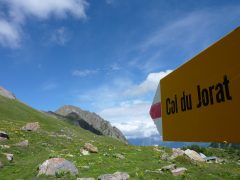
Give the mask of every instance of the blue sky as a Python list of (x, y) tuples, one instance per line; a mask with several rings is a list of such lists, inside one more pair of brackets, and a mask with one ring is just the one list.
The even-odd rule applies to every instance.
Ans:
[(1, 64), (0, 79), (0, 85), (15, 93), (20, 100), (40, 110), (55, 110), (63, 105), (69, 104), (77, 106), (89, 111), (96, 112), (122, 130), (127, 137), (134, 137), (149, 136), (157, 132), (148, 113), (157, 85), (160, 79), (223, 36), (240, 25), (240, 2), (236, 0), (215, 0), (203, 1), (187, 0), (183, 1), (175, 0), (43, 0), (27, 0), (23, 1), (11, 0), (0, 0), (0, 60)]

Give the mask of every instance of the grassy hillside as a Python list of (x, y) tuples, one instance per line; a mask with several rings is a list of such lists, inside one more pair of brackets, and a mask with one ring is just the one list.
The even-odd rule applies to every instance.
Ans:
[[(102, 136), (98, 136), (91, 133), (78, 127), (46, 115), (27, 106), (22, 103), (15, 100), (10, 100), (0, 96), (0, 130), (7, 132), (11, 138), (8, 142), (1, 143), (12, 146), (8, 149), (4, 149), (0, 147), (0, 160), (5, 165), (0, 170), (0, 179), (3, 180), (7, 179), (11, 180), (18, 179), (36, 179), (37, 169), (40, 164), (51, 157), (62, 157), (70, 161), (74, 162), (79, 172), (78, 177), (92, 177), (97, 178), (100, 174), (112, 173), (119, 171), (129, 172), (131, 179), (209, 179), (240, 179), (240, 166), (236, 163), (240, 156), (236, 154), (233, 159), (227, 151), (219, 149), (207, 149), (207, 153), (221, 156), (227, 159), (228, 163), (220, 164), (194, 163), (182, 157), (176, 159), (171, 161), (165, 161), (160, 158), (162, 153), (166, 152), (170, 153), (172, 149), (163, 148), (159, 147), (157, 152), (153, 147), (140, 147), (128, 145), (114, 139)], [(145, 173), (145, 170), (153, 170), (161, 168), (162, 166), (171, 164), (175, 163), (180, 167), (185, 167), (189, 170), (183, 176), (175, 177), (168, 172), (163, 174)], [(88, 155), (90, 156), (81, 156), (79, 150), (87, 141), (98, 147), (99, 153)], [(28, 122), (39, 122), (41, 127), (39, 131), (35, 132), (26, 132), (19, 129)], [(29, 140), (29, 146), (24, 148), (12, 145), (26, 139)], [(8, 162), (2, 153), (10, 153), (14, 154), (14, 162)], [(127, 158), (123, 159), (118, 159), (113, 155), (117, 153), (121, 153)], [(59, 179), (75, 179), (77, 178), (66, 175)], [(38, 179), (55, 179), (55, 177), (44, 177), (42, 176)], [(89, 168), (84, 167), (89, 165)]]

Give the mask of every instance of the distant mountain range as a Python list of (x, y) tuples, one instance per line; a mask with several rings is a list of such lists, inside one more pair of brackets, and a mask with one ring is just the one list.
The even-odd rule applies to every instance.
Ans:
[(131, 144), (141, 146), (149, 146), (156, 145), (168, 147), (173, 148), (178, 148), (186, 146), (189, 146), (193, 144), (197, 144), (197, 145), (205, 147), (209, 146), (209, 143), (205, 143), (191, 142), (171, 142), (167, 141), (163, 142), (161, 139), (159, 134), (156, 134), (149, 137), (135, 138), (129, 138), (128, 141)]
[(94, 133), (94, 134), (101, 135), (109, 136), (113, 138), (118, 139), (126, 143), (127, 143), (127, 139), (125, 137), (119, 129), (113, 126), (107, 121), (105, 120), (95, 113), (87, 111), (82, 110), (81, 108), (70, 105), (66, 105), (53, 112), (48, 112), (49, 115), (54, 116), (63, 120), (67, 120), (67, 121), (72, 123), (75, 125), (79, 126), (84, 129), (88, 130)]

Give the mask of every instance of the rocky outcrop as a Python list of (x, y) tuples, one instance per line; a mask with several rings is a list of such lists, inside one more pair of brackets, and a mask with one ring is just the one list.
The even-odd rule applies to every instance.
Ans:
[(39, 123), (37, 122), (30, 122), (32, 123), (27, 123), (23, 128), (22, 126), (21, 130), (28, 131), (37, 131), (40, 127)]
[(77, 107), (68, 105), (69, 106), (64, 106), (58, 109), (55, 113), (59, 115), (63, 116), (68, 119), (70, 119), (76, 124), (85, 129), (89, 130), (94, 133), (99, 135), (103, 135), (112, 137), (120, 140), (124, 142), (128, 142), (127, 141), (125, 137), (120, 130), (115, 127), (112, 126), (109, 122), (105, 120), (95, 113), (90, 113), (92, 112), (85, 111)]
[(89, 143), (85, 143), (84, 148), (86, 150), (92, 153), (98, 153), (98, 148)]
[(179, 167), (181, 168), (178, 168), (171, 170), (171, 173), (175, 176), (179, 176), (184, 174), (185, 172), (186, 170), (187, 172), (187, 169), (183, 167)]
[(4, 141), (9, 139), (9, 135), (5, 132), (4, 131), (0, 131), (0, 142)]
[(7, 90), (2, 87), (0, 87), (0, 95), (10, 99), (16, 99), (15, 95), (11, 92)]
[(205, 161), (198, 153), (193, 150), (188, 149), (184, 151), (184, 154), (192, 160), (195, 161), (204, 162)]
[(56, 175), (58, 173), (62, 172), (66, 173), (70, 172), (73, 175), (77, 175), (78, 173), (78, 171), (74, 164), (69, 161), (62, 158), (54, 158), (46, 160), (41, 166), (40, 164), (38, 176), (43, 174), (44, 175)]
[(113, 174), (105, 174), (98, 177), (98, 180), (126, 180), (130, 178), (129, 174), (125, 172), (116, 172)]

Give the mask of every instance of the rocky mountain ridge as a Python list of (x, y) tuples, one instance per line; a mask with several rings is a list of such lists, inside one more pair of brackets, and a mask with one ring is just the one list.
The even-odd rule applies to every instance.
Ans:
[(74, 121), (74, 124), (76, 124), (83, 128), (95, 133), (95, 134), (109, 136), (127, 143), (127, 139), (125, 137), (119, 129), (113, 126), (107, 121), (105, 120), (95, 113), (86, 111), (83, 110), (78, 107), (77, 107), (70, 105), (66, 105), (53, 112), (56, 114), (64, 117), (73, 121)]
[(11, 92), (2, 87), (0, 87), (0, 95), (10, 99), (16, 99), (16, 96)]
[[(60, 119), (68, 121), (74, 124), (75, 125), (79, 126), (84, 129), (88, 130), (94, 133), (94, 134), (101, 135), (109, 136), (124, 142), (127, 143), (129, 142), (127, 140), (120, 130), (113, 126), (107, 121), (105, 120), (95, 113), (85, 111), (77, 107), (69, 105), (67, 105), (60, 108), (55, 112), (51, 112), (51, 111), (47, 112), (47, 114), (58, 119)], [(16, 99), (16, 96), (11, 92), (2, 87), (0, 87), (0, 95), (5, 97), (9, 99)]]

